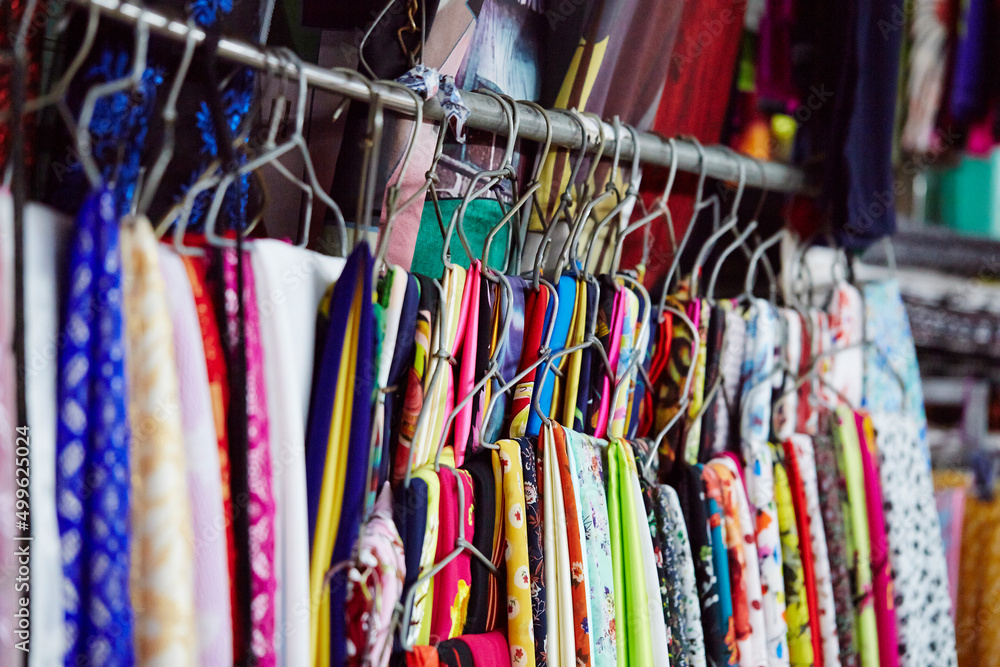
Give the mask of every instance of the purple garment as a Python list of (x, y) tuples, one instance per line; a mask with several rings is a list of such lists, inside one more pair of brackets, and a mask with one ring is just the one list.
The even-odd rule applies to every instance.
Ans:
[(990, 23), (990, 0), (968, 0), (966, 14), (958, 20), (965, 30), (959, 34), (955, 55), (949, 108), (955, 119), (962, 123), (969, 123), (982, 117), (987, 111), (986, 61), (988, 56), (988, 32)]

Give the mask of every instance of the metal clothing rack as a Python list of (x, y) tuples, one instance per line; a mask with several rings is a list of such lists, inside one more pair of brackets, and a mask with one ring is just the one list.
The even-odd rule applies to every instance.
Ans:
[[(740, 159), (744, 159), (746, 186), (788, 193), (810, 193), (814, 190), (803, 169), (771, 162), (761, 162), (761, 168), (723, 147), (704, 146), (704, 166), (694, 142), (678, 138), (676, 145), (678, 170), (700, 174), (703, 168), (708, 177), (726, 181), (739, 180)], [(186, 23), (120, 0), (71, 0), (77, 4), (97, 7), (102, 15), (130, 25), (144, 22), (153, 33), (181, 42), (186, 41), (190, 29)], [(218, 40), (218, 54), (225, 59), (260, 70), (284, 74), (293, 79), (299, 76), (298, 67), (259, 46), (229, 38)], [(357, 74), (353, 76), (304, 62), (301, 71), (310, 86), (361, 101), (368, 101), (372, 92)], [(465, 126), (506, 136), (509, 128), (499, 101), (489, 96), (463, 90), (463, 100), (471, 112)], [(579, 123), (564, 110), (549, 110), (552, 128), (552, 145), (580, 149), (582, 141)], [(665, 166), (671, 165), (671, 145), (663, 137), (650, 133), (638, 133), (641, 163)], [(542, 115), (530, 106), (518, 104), (518, 137), (537, 142), (545, 141), (547, 125)], [(596, 120), (584, 117), (582, 121), (588, 128), (587, 150), (596, 150), (600, 143), (598, 132), (603, 133), (605, 139), (603, 155), (610, 156), (615, 153), (614, 128), (604, 121), (598, 129)], [(414, 99), (405, 93), (390, 86), (381, 86), (377, 93), (385, 108), (411, 115), (415, 113)], [(425, 102), (424, 117), (431, 120), (442, 120), (444, 114), (440, 104), (434, 99)], [(633, 157), (634, 145), (630, 133), (622, 132), (620, 154), (623, 161)], [(199, 44), (206, 38), (204, 31), (194, 28), (194, 41)]]

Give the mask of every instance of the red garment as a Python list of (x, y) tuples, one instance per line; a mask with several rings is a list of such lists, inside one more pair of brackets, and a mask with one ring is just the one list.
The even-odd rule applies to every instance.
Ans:
[(807, 504), (803, 482), (798, 465), (795, 449), (791, 440), (786, 440), (783, 444), (785, 456), (785, 466), (794, 507), (799, 540), (800, 555), (803, 567), (811, 636), (813, 647), (814, 664), (818, 667), (823, 667), (822, 633), (819, 622), (818, 596), (815, 577), (815, 558), (813, 552)]
[[(538, 359), (545, 332), (546, 313), (551, 295), (547, 287), (541, 286), (537, 292), (528, 292), (526, 296), (525, 311), (525, 319), (526, 325), (524, 331), (525, 339), (518, 371), (522, 372)], [(516, 386), (512, 402), (512, 410), (511, 437), (519, 437), (524, 435), (527, 422), (527, 414), (530, 407), (535, 376), (537, 372), (537, 367), (526, 374)], [(519, 414), (524, 418), (519, 420)]]
[(439, 667), (440, 663), (436, 647), (432, 646), (414, 646), (412, 650), (406, 654), (406, 663), (407, 667)]
[[(567, 532), (568, 549), (572, 572), (571, 576), (576, 656), (575, 666), (582, 667), (590, 665), (591, 661), (589, 650), (590, 642), (588, 634), (589, 622), (587, 613), (588, 595), (585, 577), (584, 566), (588, 562), (583, 553), (583, 542), (585, 538), (580, 531), (580, 525), (576, 519), (579, 516), (573, 482), (573, 476), (568, 457), (566, 435), (563, 427), (555, 426), (552, 430), (557, 461), (557, 469), (563, 493)], [(549, 432), (547, 428), (543, 433)]]
[(651, 437), (659, 434), (652, 433), (655, 417), (655, 388), (660, 386), (660, 378), (666, 369), (673, 338), (673, 317), (664, 317), (658, 324), (658, 332), (648, 374), (652, 386), (643, 393), (639, 424), (636, 437)]
[(234, 576), (236, 569), (236, 554), (230, 481), (230, 465), (227, 426), (227, 417), (229, 402), (229, 390), (227, 370), (216, 313), (206, 281), (209, 263), (206, 258), (183, 256), (184, 261), (191, 284), (202, 334), (218, 444), (225, 518), (233, 633), (234, 639), (234, 656), (239, 659), (245, 645), (245, 630), (239, 622)]

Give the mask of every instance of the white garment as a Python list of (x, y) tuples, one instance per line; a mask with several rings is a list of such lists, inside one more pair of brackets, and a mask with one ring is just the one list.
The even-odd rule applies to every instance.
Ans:
[[(55, 499), (56, 392), (58, 367), (60, 310), (67, 280), (68, 254), (73, 232), (73, 221), (50, 208), (29, 203), (25, 208), (24, 233), (25, 303), (30, 305), (25, 316), (25, 376), (27, 409), (31, 440), (31, 523), (32, 527), (30, 600), (32, 619), (29, 667), (47, 667), (62, 663), (65, 647), (62, 562)], [(8, 210), (6, 206), (0, 206), (0, 211)]]
[(173, 327), (174, 355), (181, 401), (181, 419), (185, 447), (188, 489), (191, 508), (195, 558), (194, 581), (198, 663), (206, 667), (223, 667), (233, 664), (233, 633), (230, 601), (226, 527), (219, 453), (206, 361), (196, 305), (187, 270), (181, 258), (172, 250), (161, 244), (158, 248), (161, 274), (167, 287), (166, 294)]
[(277, 546), (275, 568), (279, 582), (276, 600), (275, 639), (279, 665), (297, 666), (309, 663), (309, 550), (305, 466), (305, 439), (313, 371), (317, 309), (324, 292), (340, 276), (345, 260), (298, 248), (282, 241), (263, 239), (251, 243), (251, 249), (268, 395), (269, 440), (272, 448), (273, 491), (276, 503), (275, 536)]

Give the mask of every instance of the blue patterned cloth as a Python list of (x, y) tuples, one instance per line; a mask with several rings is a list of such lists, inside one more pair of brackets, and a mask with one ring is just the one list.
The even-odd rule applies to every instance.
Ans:
[(77, 232), (70, 258), (70, 278), (59, 359), (58, 409), (56, 455), (57, 512), (60, 533), (64, 578), (63, 582), (67, 643), (63, 664), (133, 665), (135, 660), (132, 634), (133, 616), (129, 595), (130, 543), (129, 526), (130, 471), (129, 466), (129, 428), (127, 423), (121, 259), (118, 227), (112, 192), (106, 189), (87, 197), (77, 219)]

